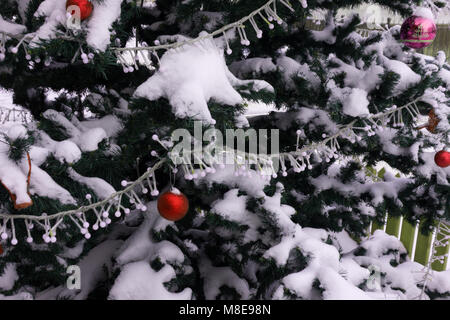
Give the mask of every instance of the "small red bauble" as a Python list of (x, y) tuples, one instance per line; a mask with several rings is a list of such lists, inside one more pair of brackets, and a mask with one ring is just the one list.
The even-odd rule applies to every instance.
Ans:
[(189, 207), (189, 202), (186, 196), (176, 189), (174, 187), (172, 190), (164, 193), (158, 198), (157, 205), (158, 210), (161, 216), (168, 220), (173, 221), (177, 221), (183, 218), (187, 214)]
[(445, 168), (449, 166), (450, 166), (450, 152), (448, 152), (443, 150), (438, 152), (437, 152), (435, 156), (435, 163), (440, 167)]
[(0, 243), (0, 255), (4, 254), (3, 253), (3, 248)]
[(428, 18), (414, 15), (405, 20), (401, 27), (400, 33), (400, 37), (403, 43), (410, 48), (417, 49), (423, 48), (428, 46), (432, 43), (436, 36), (437, 29), (434, 21)]
[[(90, 0), (67, 0), (66, 5), (66, 9), (73, 5), (78, 6), (80, 9), (80, 20), (82, 21), (88, 18), (91, 14), (93, 10), (93, 6)], [(75, 13), (73, 12), (69, 12), (73, 15)]]

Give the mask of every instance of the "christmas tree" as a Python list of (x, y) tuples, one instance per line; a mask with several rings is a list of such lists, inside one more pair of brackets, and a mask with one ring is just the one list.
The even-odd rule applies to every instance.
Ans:
[[(421, 220), (420, 233), (426, 235), (450, 219), (450, 67), (443, 52), (427, 57), (411, 46), (432, 41), (433, 31), (407, 26), (381, 26), (362, 35), (365, 23), (357, 14), (341, 17), (337, 10), (364, 3), (359, 0), (188, 0), (7, 0), (0, 8), (0, 86), (13, 93), (13, 102), (32, 113), (32, 121), (2, 127), (0, 162), (0, 229), (2, 252), (0, 262), (0, 298), (22, 299), (375, 299), (382, 298), (409, 299), (450, 297), (450, 271), (436, 271), (411, 260), (401, 240), (380, 230), (370, 235), (370, 225), (383, 224), (387, 213), (411, 223)], [(415, 16), (429, 23), (442, 10), (450, 8), (449, 0), (381, 0), (372, 1), (405, 17)], [(324, 14), (321, 30), (310, 30), (310, 18), (315, 11)]]

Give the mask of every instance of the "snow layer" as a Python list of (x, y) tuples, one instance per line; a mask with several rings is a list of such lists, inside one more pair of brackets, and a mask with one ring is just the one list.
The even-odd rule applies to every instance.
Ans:
[(344, 184), (340, 180), (329, 177), (325, 175), (322, 175), (316, 178), (310, 178), (311, 183), (320, 191), (331, 189), (334, 189), (343, 194), (354, 196), (359, 196), (364, 193), (369, 193), (372, 197), (372, 203), (375, 205), (381, 203), (385, 197), (396, 199), (400, 191), (407, 187), (407, 185), (413, 182), (412, 179), (400, 178), (388, 181), (377, 182), (373, 182), (365, 184), (360, 182), (354, 181), (350, 183)]
[(74, 290), (66, 289), (60, 292), (58, 296), (60, 298), (70, 298), (76, 300), (85, 300), (88, 296), (97, 286), (99, 282), (105, 280), (106, 275), (104, 271), (105, 266), (110, 271), (112, 265), (111, 258), (118, 248), (122, 245), (123, 241), (121, 240), (108, 240), (103, 242), (91, 250), (89, 252), (78, 264), (81, 270), (81, 290)]
[(121, 6), (122, 0), (103, 0), (103, 1), (95, 3), (95, 7), (90, 18), (89, 19), (87, 24), (88, 32), (86, 39), (87, 43), (95, 49), (102, 51), (105, 51), (110, 42), (111, 35), (110, 34), (110, 29), (113, 23), (119, 18), (121, 11)]
[(213, 300), (217, 298), (220, 293), (220, 288), (224, 285), (235, 289), (240, 296), (239, 299), (244, 300), (248, 300), (250, 292), (249, 286), (246, 280), (241, 278), (229, 267), (214, 267), (211, 263), (207, 257), (203, 257), (199, 264), (199, 268), (203, 278), (204, 283), (203, 288), (204, 288), (205, 298), (208, 300)]
[(0, 15), (0, 32), (3, 32), (14, 35), (20, 34), (25, 32), (26, 28), (25, 26), (7, 21)]
[(138, 261), (125, 266), (116, 280), (111, 290), (110, 289), (109, 299), (114, 300), (190, 300), (192, 295), (192, 290), (188, 288), (184, 289), (182, 292), (176, 293), (169, 292), (164, 286), (163, 283), (167, 282), (175, 277), (175, 273), (172, 267), (165, 265), (161, 270), (156, 271), (151, 268), (148, 262), (142, 261)]
[(213, 40), (207, 39), (195, 43), (167, 51), (162, 57), (158, 72), (137, 88), (134, 96), (146, 98), (153, 101), (163, 97), (168, 99), (176, 116), (181, 118), (190, 117), (210, 123), (215, 123), (210, 114), (207, 103), (211, 100), (230, 106), (238, 105), (243, 103), (243, 99), (233, 87), (252, 83), (255, 90), (273, 90), (268, 84), (262, 81), (243, 81), (234, 77), (226, 66), (222, 50), (218, 48)]
[(431, 20), (434, 21), (435, 19), (434, 15), (430, 9), (425, 7), (418, 7), (414, 10), (413, 15), (426, 18)]
[(113, 187), (102, 179), (95, 177), (85, 177), (79, 174), (72, 168), (68, 168), (68, 173), (69, 177), (78, 182), (85, 185), (95, 192), (96, 196), (103, 200), (107, 198), (117, 191)]
[(39, 6), (37, 10), (34, 15), (36, 17), (45, 17), (45, 21), (43, 25), (35, 32), (35, 35), (30, 43), (30, 47), (38, 46), (41, 40), (45, 40), (50, 39), (54, 36), (56, 29), (59, 24), (65, 25), (67, 19), (66, 14), (65, 1), (55, 0), (44, 0)]
[(8, 291), (12, 289), (15, 283), (19, 278), (16, 268), (15, 264), (7, 264), (4, 270), (3, 274), (0, 274), (0, 289), (6, 291)]
[(210, 187), (212, 187), (213, 183), (224, 184), (230, 187), (234, 188), (238, 187), (240, 190), (244, 191), (251, 196), (258, 197), (265, 195), (262, 191), (270, 182), (254, 170), (247, 170), (247, 176), (240, 175), (236, 176), (234, 173), (235, 169), (234, 165), (228, 165), (223, 169), (219, 169), (212, 173), (208, 174), (206, 178), (202, 179), (194, 180), (195, 184), (205, 184)]
[(75, 122), (75, 124), (71, 122), (61, 113), (54, 110), (49, 109), (44, 112), (43, 116), (46, 118), (63, 127), (70, 136), (71, 136), (70, 141), (74, 142), (76, 145), (70, 145), (73, 146), (66, 151), (70, 154), (63, 159), (72, 158), (73, 153), (78, 153), (78, 150), (72, 150), (77, 148), (84, 152), (88, 152), (97, 150), (100, 142), (108, 137), (107, 133), (103, 128), (99, 127), (95, 127), (91, 129), (87, 129), (80, 125), (79, 123)]
[[(184, 260), (184, 255), (180, 249), (175, 245), (168, 241), (155, 242), (151, 237), (151, 230), (155, 230), (174, 224), (163, 219), (157, 212), (156, 201), (147, 204), (149, 209), (145, 214), (145, 218), (143, 222), (140, 226), (115, 254), (117, 263), (121, 269), (121, 273), (115, 281), (108, 298), (117, 300), (128, 299), (141, 299), (145, 300), (162, 299), (191, 299), (192, 294), (192, 290), (188, 288), (179, 293), (173, 293), (167, 290), (164, 284), (174, 278), (176, 274), (172, 265), (180, 265)], [(158, 258), (160, 262), (165, 264), (163, 268), (158, 271), (153, 270), (150, 265), (150, 262)]]

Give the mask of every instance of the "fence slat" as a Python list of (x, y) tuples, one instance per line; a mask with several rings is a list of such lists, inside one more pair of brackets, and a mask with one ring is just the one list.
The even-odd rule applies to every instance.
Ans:
[(396, 217), (392, 216), (388, 216), (388, 218), (386, 228), (386, 233), (390, 235), (392, 235), (398, 238), (400, 231), (401, 218), (400, 216)]
[(419, 231), (417, 239), (415, 255), (413, 260), (423, 265), (427, 265), (429, 258), (432, 242), (432, 240), (433, 236), (431, 231), (428, 235), (423, 235), (420, 231), (421, 225), (419, 225)]
[(400, 242), (401, 241), (405, 247), (407, 251), (409, 256), (411, 257), (412, 252), (414, 243), (415, 229), (415, 225), (413, 225), (409, 222), (407, 220), (403, 220)]
[(382, 231), (384, 228), (384, 224), (381, 224), (376, 221), (373, 221), (372, 223), (371, 234), (372, 234), (377, 230), (381, 229)]

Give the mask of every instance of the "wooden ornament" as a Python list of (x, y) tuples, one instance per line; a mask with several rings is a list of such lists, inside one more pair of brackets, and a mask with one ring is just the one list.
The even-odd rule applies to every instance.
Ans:
[(424, 129), (426, 128), (430, 133), (434, 133), (436, 132), (436, 128), (440, 121), (438, 117), (436, 115), (434, 111), (434, 109), (431, 109), (429, 113), (429, 119), (427, 124), (416, 128), (418, 130)]
[[(9, 190), (7, 186), (2, 182), (0, 180), (0, 182), (3, 186), (8, 192), (9, 194), (14, 207), (16, 210), (20, 210), (25, 209), (33, 205), (33, 203), (31, 199), (30, 202), (18, 203), (16, 202), (17, 198), (17, 196)], [(30, 197), (29, 189), (31, 174), (31, 161), (29, 153), (27, 151), (27, 156), (29, 168), (27, 179), (27, 193)]]

